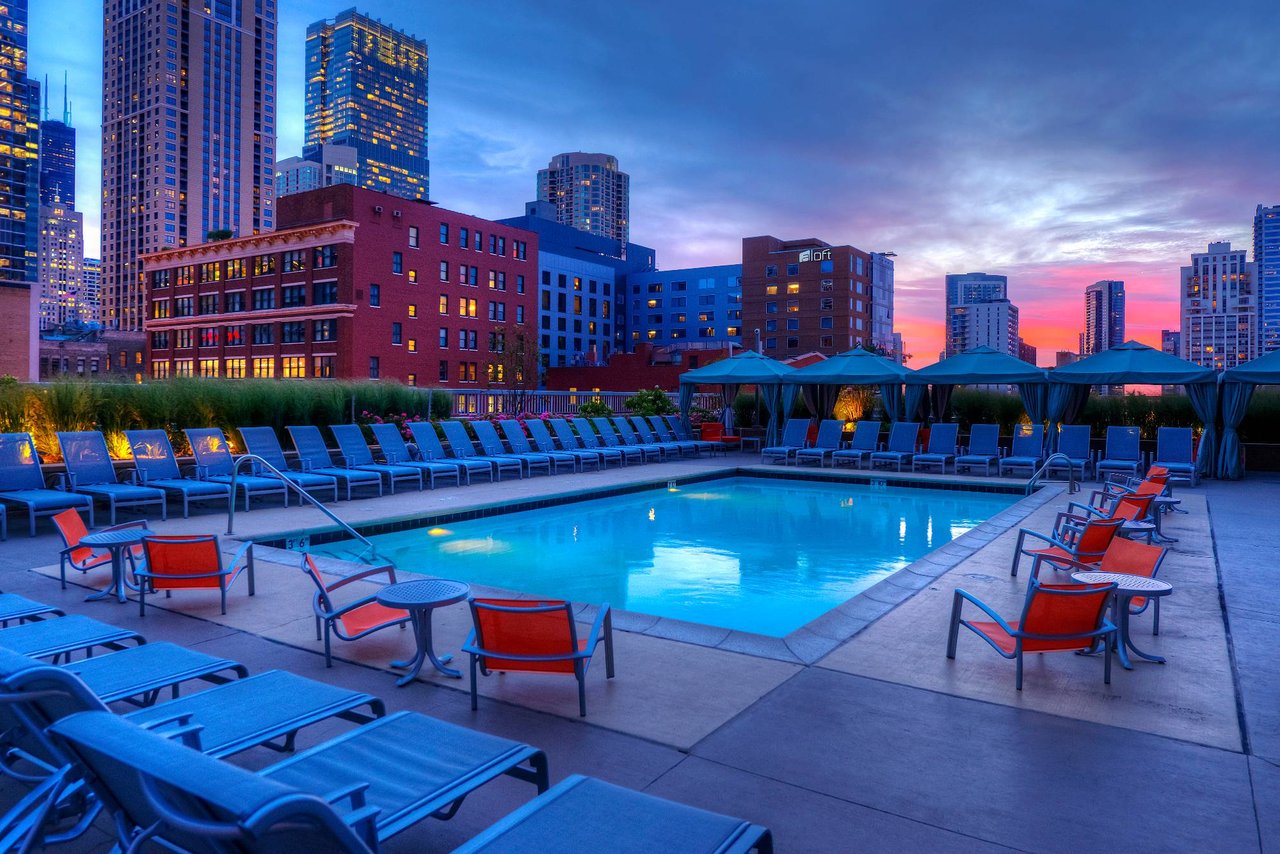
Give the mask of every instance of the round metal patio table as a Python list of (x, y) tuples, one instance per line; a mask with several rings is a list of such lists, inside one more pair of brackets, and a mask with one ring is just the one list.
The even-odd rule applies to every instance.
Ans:
[(1145, 576), (1111, 572), (1087, 571), (1073, 573), (1072, 577), (1075, 581), (1086, 584), (1098, 584), (1113, 583), (1117, 585), (1112, 597), (1112, 610), (1118, 629), (1116, 648), (1120, 662), (1125, 669), (1132, 669), (1132, 663), (1128, 655), (1129, 651), (1141, 658), (1158, 663), (1165, 663), (1166, 658), (1145, 653), (1134, 645), (1129, 632), (1130, 621), (1129, 605), (1132, 598), (1139, 596), (1154, 598), (1169, 595), (1173, 590), (1172, 584)]
[(127, 584), (124, 573), (124, 557), (126, 550), (138, 546), (143, 538), (153, 533), (146, 528), (139, 527), (86, 534), (80, 539), (79, 545), (94, 548), (105, 548), (111, 553), (112, 582), (105, 588), (87, 597), (85, 601), (96, 601), (107, 598), (115, 592), (120, 603), (126, 603), (126, 588)]
[(461, 672), (445, 665), (453, 659), (451, 655), (437, 656), (433, 649), (432, 626), (432, 614), (435, 609), (465, 600), (470, 594), (470, 587), (466, 583), (439, 579), (400, 582), (388, 585), (376, 594), (376, 601), (384, 606), (408, 611), (414, 632), (416, 647), (415, 655), (407, 660), (390, 662), (392, 667), (409, 669), (396, 683), (401, 688), (414, 680), (427, 660), (441, 673), (454, 678), (461, 678)]

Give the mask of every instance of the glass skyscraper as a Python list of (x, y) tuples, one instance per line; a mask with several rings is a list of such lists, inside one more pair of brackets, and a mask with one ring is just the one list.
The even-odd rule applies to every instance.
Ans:
[(606, 154), (574, 152), (556, 155), (547, 168), (539, 171), (537, 177), (537, 199), (555, 205), (557, 222), (596, 235), (615, 240), (624, 245), (629, 241), (629, 175), (621, 171), (616, 157)]
[(145, 291), (139, 257), (148, 253), (204, 242), (212, 231), (244, 236), (273, 230), (276, 101), (276, 0), (105, 0), (102, 165), (102, 322), (107, 328), (134, 331), (142, 329)]
[(1117, 346), (1125, 341), (1126, 327), (1124, 282), (1116, 280), (1103, 280), (1088, 286), (1085, 291), (1085, 327), (1081, 345), (1080, 356), (1094, 355)]
[(307, 28), (305, 143), (302, 158), (318, 162), (322, 145), (329, 144), (353, 147), (357, 152), (357, 185), (410, 199), (429, 199), (428, 120), (428, 56), (427, 43), (350, 8), (331, 20), (318, 21)]
[(76, 132), (72, 125), (65, 81), (64, 86), (64, 100), (62, 121), (47, 119), (49, 93), (46, 80), (45, 105), (46, 119), (41, 122), (39, 168), (40, 205), (60, 205), (72, 210), (76, 207), (75, 188)]
[(1259, 205), (1256, 210), (1254, 224), (1254, 262), (1257, 267), (1257, 284), (1259, 311), (1260, 354), (1280, 349), (1280, 205), (1270, 206)]
[(0, 159), (0, 285), (34, 282), (38, 215), (39, 85), (27, 77), (27, 0), (10, 0), (0, 4), (0, 112), (5, 118), (0, 124), (0, 144), (6, 151)]

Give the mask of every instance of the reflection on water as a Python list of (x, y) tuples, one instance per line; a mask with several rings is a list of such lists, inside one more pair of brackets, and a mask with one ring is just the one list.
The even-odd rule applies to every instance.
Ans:
[(700, 486), (698, 492), (653, 491), (456, 523), (447, 528), (417, 529), (373, 537), (379, 553), (395, 560), (399, 567), (538, 595), (587, 602), (607, 602), (624, 609), (775, 636), (785, 635), (929, 551), (938, 548), (1015, 501), (1014, 496), (911, 489), (870, 490), (858, 485), (780, 482), (741, 478)]

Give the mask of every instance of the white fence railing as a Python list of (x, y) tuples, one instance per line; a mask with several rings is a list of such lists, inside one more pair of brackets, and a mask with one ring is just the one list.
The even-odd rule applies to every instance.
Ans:
[[(599, 402), (620, 413), (626, 410), (625, 402), (635, 396), (635, 392), (601, 392), (527, 391), (520, 395), (499, 391), (486, 391), (464, 392), (451, 391), (454, 415), (542, 414), (549, 413), (555, 416), (576, 415), (580, 406), (588, 402)], [(721, 395), (717, 393), (700, 393), (694, 395), (694, 404), (716, 412), (721, 408)], [(678, 405), (678, 394), (668, 393), (673, 403)]]

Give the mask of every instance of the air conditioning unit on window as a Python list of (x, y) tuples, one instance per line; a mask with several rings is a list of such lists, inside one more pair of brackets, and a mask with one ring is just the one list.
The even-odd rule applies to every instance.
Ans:
[(373, 209), (375, 214), (383, 214), (383, 206), (379, 205), (375, 205)]
[(402, 214), (400, 210), (394, 210), (393, 213), (393, 217), (398, 218), (400, 218)]

